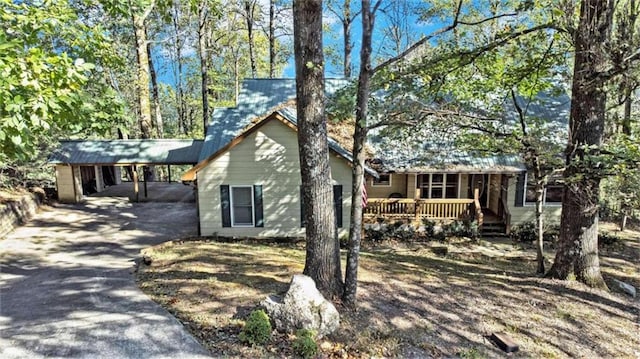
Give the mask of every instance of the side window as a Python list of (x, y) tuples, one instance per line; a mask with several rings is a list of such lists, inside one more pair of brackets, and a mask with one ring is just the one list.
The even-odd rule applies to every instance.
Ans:
[(391, 186), (392, 182), (391, 181), (391, 174), (387, 173), (381, 173), (383, 174), (379, 174), (379, 178), (374, 178), (373, 181), (373, 186), (380, 187), (387, 187)]
[(231, 222), (233, 227), (242, 226), (254, 226), (254, 214), (253, 207), (254, 209), (252, 186), (231, 186)]
[(220, 185), (221, 203), (221, 214), (223, 227), (263, 227), (262, 185)]
[[(551, 177), (548, 182), (544, 189), (543, 198), (543, 204), (561, 204), (564, 191), (564, 187), (560, 181), (560, 177)], [(528, 173), (527, 178), (526, 190), (524, 198), (526, 204), (531, 205), (535, 204), (536, 199), (535, 186), (535, 182), (532, 175), (530, 177)]]

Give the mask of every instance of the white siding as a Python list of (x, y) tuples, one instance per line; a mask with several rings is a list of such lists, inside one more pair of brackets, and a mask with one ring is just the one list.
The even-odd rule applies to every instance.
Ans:
[(56, 165), (56, 182), (58, 193), (58, 197), (61, 202), (74, 203), (81, 201), (82, 197), (82, 191), (79, 166)]
[(374, 182), (373, 178), (369, 178), (366, 182), (367, 188), (367, 194), (369, 198), (388, 198), (391, 194), (396, 193), (400, 193), (402, 197), (406, 198), (407, 192), (407, 174), (399, 174), (391, 173), (390, 176), (391, 181), (391, 185), (387, 186), (383, 185), (374, 185), (373, 182)]
[[(300, 181), (297, 137), (294, 131), (276, 119), (272, 119), (243, 140), (237, 145), (208, 164), (197, 173), (199, 198), (198, 202), (202, 235), (266, 237), (304, 237), (304, 229), (300, 225)], [(220, 203), (220, 185), (263, 185), (263, 204), (264, 228), (236, 228), (222, 227)], [(340, 235), (346, 235), (349, 227), (351, 178), (351, 169), (344, 159), (338, 157), (332, 153), (330, 160), (332, 171), (333, 184), (341, 184), (343, 188), (343, 226), (340, 230)]]
[[(509, 179), (508, 192), (508, 204), (511, 215), (511, 225), (514, 226), (530, 221), (535, 221), (535, 207), (531, 205), (527, 205), (522, 207), (515, 207), (515, 200), (517, 181), (517, 177), (515, 175)], [(556, 224), (560, 222), (561, 209), (561, 205), (547, 205), (543, 207), (544, 218), (546, 222), (551, 224), (554, 223)]]

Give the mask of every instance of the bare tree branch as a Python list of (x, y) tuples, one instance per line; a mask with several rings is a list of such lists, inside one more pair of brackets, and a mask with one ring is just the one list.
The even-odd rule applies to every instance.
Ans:
[[(461, 21), (460, 18), (463, 1), (459, 0), (457, 5), (456, 10), (452, 24), (437, 31), (429, 35), (423, 37), (412, 45), (407, 49), (398, 55), (387, 60), (378, 65), (373, 70), (373, 74), (401, 60), (414, 51), (429, 41), (436, 37), (453, 30), (459, 25), (472, 26), (480, 25), (484, 23), (506, 17), (516, 16), (518, 13), (508, 13), (495, 15), (478, 21), (472, 22)], [(524, 35), (544, 29), (553, 29), (562, 32), (566, 32), (566, 30), (559, 27), (552, 23), (548, 23), (512, 33), (501, 39), (474, 50), (458, 53), (463, 56), (476, 53), (479, 54), (503, 45), (507, 42)], [(447, 57), (455, 56), (455, 54), (449, 54)]]
[(398, 55), (387, 60), (377, 66), (373, 68), (372, 73), (374, 74), (378, 71), (386, 67), (399, 61), (418, 48), (435, 37), (452, 30), (457, 26), (459, 17), (460, 15), (463, 1), (459, 0), (453, 22), (452, 24), (427, 36), (425, 36), (416, 42), (407, 49)]

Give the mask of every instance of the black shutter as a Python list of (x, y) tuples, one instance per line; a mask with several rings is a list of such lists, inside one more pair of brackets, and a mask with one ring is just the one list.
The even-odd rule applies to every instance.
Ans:
[(264, 227), (263, 212), (262, 185), (254, 185), (253, 188), (254, 205), (254, 209), (255, 227)]
[(303, 189), (301, 185), (300, 187), (300, 218), (301, 228), (304, 228), (306, 223), (305, 220), (304, 213), (305, 215), (304, 208), (304, 202)]
[(336, 224), (338, 228), (342, 228), (343, 225), (342, 220), (343, 222), (342, 196), (342, 185), (334, 185), (333, 188), (333, 196), (334, 208), (336, 219)]
[(231, 227), (231, 213), (230, 192), (229, 185), (220, 185), (220, 200), (222, 215), (222, 227)]
[(523, 207), (524, 195), (525, 190), (526, 186), (525, 179), (526, 172), (523, 172), (518, 174), (517, 179), (514, 206), (517, 207)]

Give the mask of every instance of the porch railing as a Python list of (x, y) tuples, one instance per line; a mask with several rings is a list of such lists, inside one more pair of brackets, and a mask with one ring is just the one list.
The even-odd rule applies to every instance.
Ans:
[(474, 199), (395, 199), (369, 198), (364, 213), (365, 218), (382, 218), (399, 220), (404, 219), (419, 221), (424, 219), (441, 220), (452, 220), (466, 218), (471, 218), (475, 216)]

